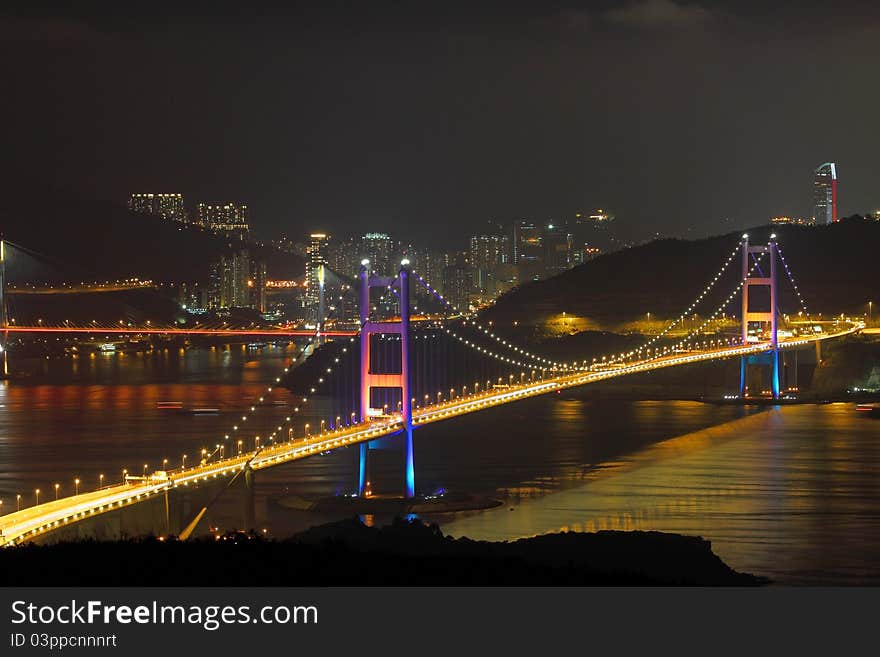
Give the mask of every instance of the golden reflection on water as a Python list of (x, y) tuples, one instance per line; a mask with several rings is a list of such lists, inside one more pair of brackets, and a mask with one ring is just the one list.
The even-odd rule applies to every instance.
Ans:
[[(573, 486), (542, 495), (540, 488), (508, 489), (520, 493), (503, 508), (454, 520), (442, 526), (451, 535), (488, 540), (516, 539), (554, 531), (655, 530), (703, 536), (712, 542), (714, 551), (734, 568), (766, 575), (781, 581), (807, 583), (880, 583), (880, 517), (879, 512), (880, 426), (857, 416), (850, 405), (779, 407), (657, 443), (593, 469)], [(673, 416), (681, 406), (659, 403), (637, 405), (642, 422), (666, 409)]]

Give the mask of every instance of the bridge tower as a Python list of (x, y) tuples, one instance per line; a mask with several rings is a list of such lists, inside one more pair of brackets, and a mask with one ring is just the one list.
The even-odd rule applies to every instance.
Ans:
[[(372, 418), (382, 415), (384, 409), (372, 407), (371, 395), (373, 388), (398, 388), (401, 394), (401, 410), (404, 427), (405, 473), (405, 497), (410, 498), (415, 497), (412, 408), (409, 369), (410, 279), (409, 260), (403, 259), (399, 272), (400, 321), (376, 322), (370, 320), (370, 287), (387, 287), (393, 284), (395, 278), (372, 275), (369, 260), (363, 260), (359, 275), (360, 283), (360, 312), (361, 334), (360, 340), (361, 388), (360, 417), (362, 422), (370, 422)], [(399, 334), (401, 348), (400, 373), (373, 372), (370, 365), (371, 336), (379, 334)], [(369, 450), (379, 446), (379, 440), (361, 444), (358, 483), (358, 496), (364, 495), (367, 478)]]
[(5, 241), (0, 238), (0, 378), (6, 378), (8, 375), (7, 344), (8, 346), (8, 324), (5, 289), (6, 282), (5, 273)]
[[(743, 345), (748, 344), (749, 322), (760, 322), (763, 327), (769, 325), (770, 335), (770, 348), (768, 352), (741, 356), (740, 396), (744, 397), (747, 392), (747, 374), (749, 365), (769, 365), (771, 373), (771, 391), (774, 399), (779, 399), (780, 392), (778, 333), (777, 264), (776, 234), (771, 235), (767, 245), (750, 245), (748, 234), (743, 234), (743, 247), (742, 274), (743, 278), (742, 295), (742, 337)], [(769, 311), (763, 312), (750, 310), (750, 291), (755, 287), (769, 288), (770, 306)], [(769, 254), (769, 277), (758, 267), (761, 276), (751, 276), (751, 261), (754, 254)]]

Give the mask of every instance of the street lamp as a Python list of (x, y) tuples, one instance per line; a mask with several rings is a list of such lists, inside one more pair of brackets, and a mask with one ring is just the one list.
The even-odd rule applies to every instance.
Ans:
[(75, 495), (78, 495), (78, 488), (80, 483), (80, 479), (79, 478), (75, 478), (74, 482), (75, 484)]
[(99, 490), (103, 488), (103, 484), (104, 476), (103, 474), (99, 474)]
[(55, 483), (54, 486), (55, 493), (55, 497), (56, 501), (58, 500), (60, 484), (59, 483)]
[[(186, 462), (187, 456), (188, 455), (184, 454), (182, 456), (182, 470), (185, 470), (186, 466)], [(241, 442), (240, 440), (239, 443)]]
[(21, 503), (21, 494), (18, 494), (16, 495), (17, 511), (20, 511), (21, 506), (20, 501)]
[(41, 491), (38, 487), (36, 490), (35, 488), (35, 500), (36, 500), (35, 504), (38, 505), (39, 505), (39, 496)]
[(125, 484), (126, 482), (126, 478), (128, 471), (127, 469), (123, 469), (122, 472), (122, 483)]

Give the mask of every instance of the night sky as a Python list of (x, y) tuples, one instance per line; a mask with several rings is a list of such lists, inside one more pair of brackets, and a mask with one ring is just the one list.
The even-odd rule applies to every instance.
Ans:
[(626, 237), (643, 238), (653, 233), (701, 235), (761, 223), (774, 214), (809, 215), (813, 167), (827, 159), (838, 162), (841, 216), (880, 207), (880, 11), (867, 3), (686, 3), (669, 0), (639, 0), (629, 3), (500, 2), (464, 5), (450, 2), (378, 3), (368, 11), (333, 2), (253, 9), (251, 3), (208, 3), (184, 10), (160, 3), (78, 3), (77, 13), (24, 2), (19, 10), (0, 9), (0, 57), (4, 92), (0, 112), (4, 128), (2, 175), (10, 191), (19, 183), (49, 184), (64, 193), (122, 204), (131, 191), (182, 191), (192, 207), (199, 200), (240, 200), (251, 205), (254, 228), (266, 238), (282, 233), (298, 237), (318, 228), (337, 232), (387, 230), (406, 238), (453, 245), (487, 219), (557, 219), (591, 207), (609, 207)]

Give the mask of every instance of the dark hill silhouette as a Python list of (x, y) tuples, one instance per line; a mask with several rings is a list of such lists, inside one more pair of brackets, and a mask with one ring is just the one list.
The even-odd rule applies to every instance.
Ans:
[[(627, 321), (642, 318), (648, 312), (657, 317), (672, 317), (683, 311), (701, 291), (736, 245), (742, 234), (738, 232), (696, 241), (664, 239), (605, 255), (547, 280), (525, 284), (500, 298), (495, 306), (485, 312), (486, 318), (501, 323), (517, 320), (521, 323), (536, 323), (563, 312), (608, 322)], [(776, 232), (782, 251), (791, 268), (810, 312), (864, 314), (868, 300), (877, 299), (880, 272), (880, 222), (851, 218), (829, 226), (813, 227), (791, 226), (763, 226), (748, 231), (753, 242), (766, 243), (771, 232)], [(737, 284), (742, 266), (737, 258), (719, 284), (715, 296), (709, 297), (697, 312), (709, 315)], [(784, 312), (797, 312), (799, 306), (784, 271), (780, 266), (781, 306)]]
[[(117, 206), (106, 202), (83, 200), (52, 190), (21, 190), (14, 194), (0, 213), (0, 233), (6, 239), (49, 258), (44, 261), (52, 264), (37, 266), (33, 259), (23, 257), (9, 266), (10, 283), (38, 280), (51, 282), (126, 278), (135, 276), (160, 281), (207, 281), (210, 264), (232, 247), (241, 248), (240, 243), (195, 227), (189, 227), (157, 217), (132, 213), (121, 203)], [(292, 278), (302, 275), (305, 266), (302, 258), (267, 247), (249, 247), (253, 253), (267, 262), (269, 276), (273, 278)]]
[(0, 557), (0, 585), (231, 586), (454, 585), (705, 585), (752, 586), (768, 583), (762, 578), (733, 570), (712, 552), (710, 542), (698, 537), (644, 531), (551, 534), (510, 542), (495, 543), (445, 537), (437, 527), (399, 520), (383, 528), (367, 528), (355, 519), (316, 527), (284, 541), (269, 541), (240, 534), (222, 542), (211, 539), (185, 542), (150, 539), (115, 542), (81, 542), (39, 546), (26, 545), (4, 550)]

